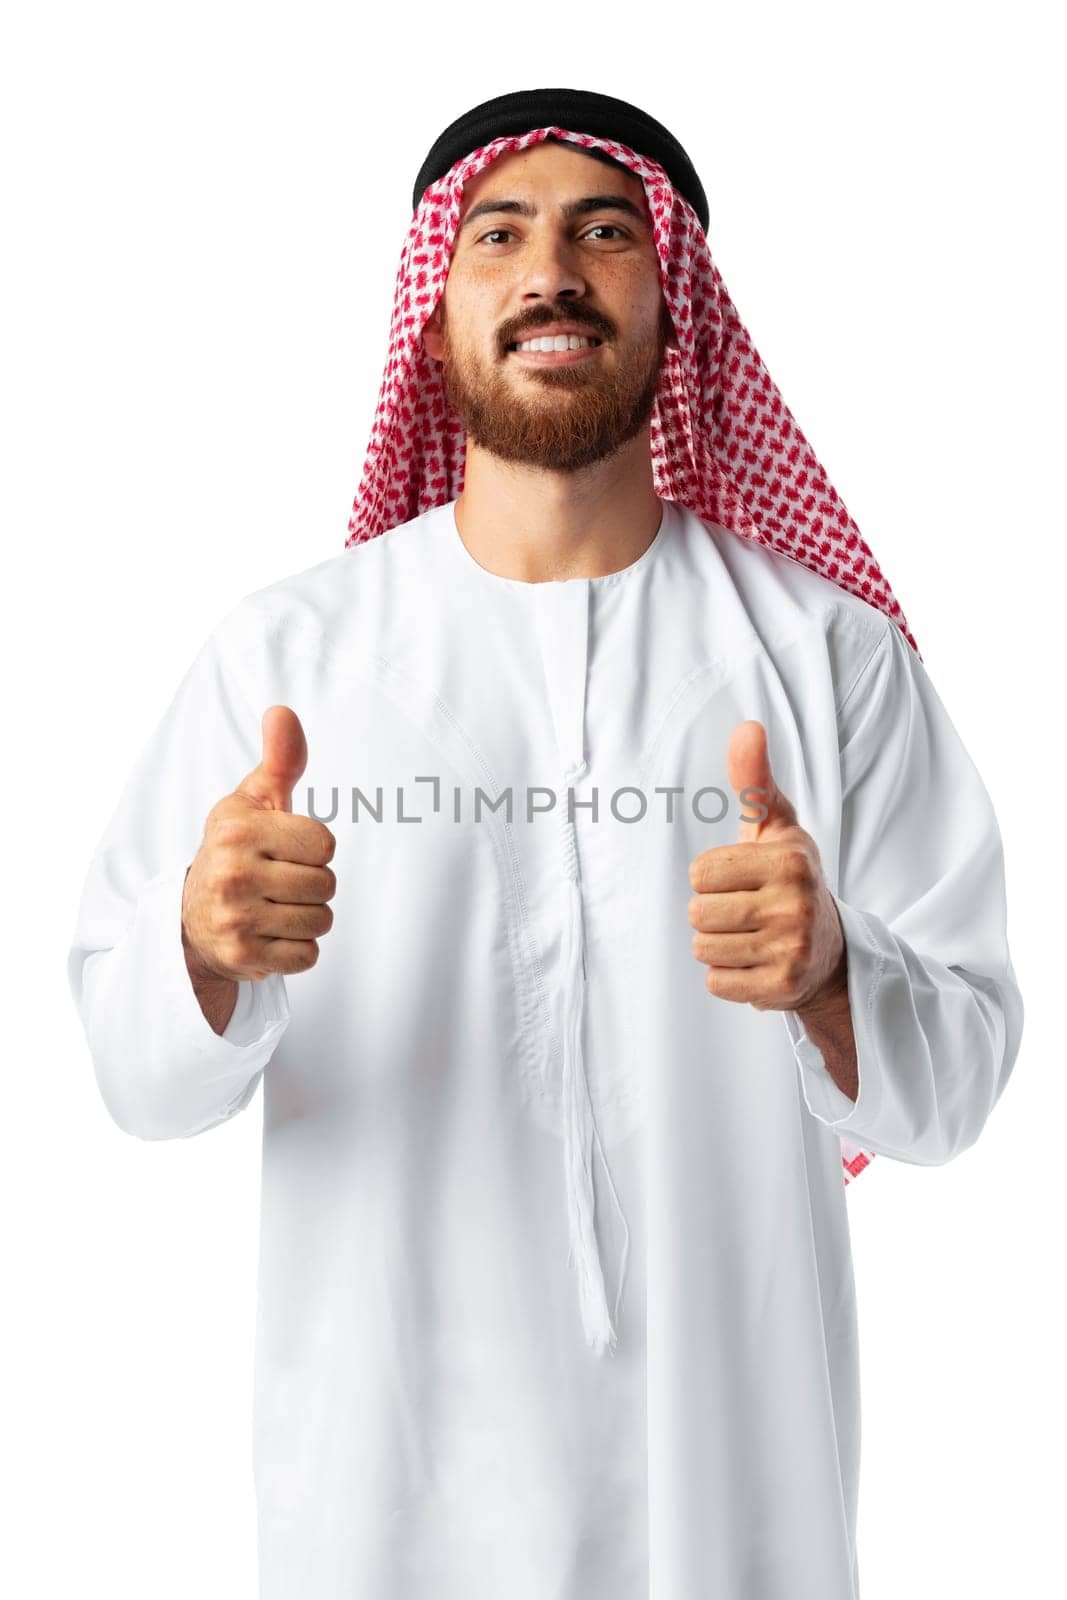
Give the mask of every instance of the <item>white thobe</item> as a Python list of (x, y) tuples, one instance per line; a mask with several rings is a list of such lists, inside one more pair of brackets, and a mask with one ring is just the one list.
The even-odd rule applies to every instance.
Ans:
[[(976, 1141), (1013, 1068), (1024, 1016), (1007, 944), (1002, 844), (988, 794), (916, 654), (884, 614), (801, 565), (664, 501), (659, 533), (637, 562), (607, 576), (528, 584), (483, 569), (460, 539), (452, 502), (242, 599), (209, 635), (137, 762), (87, 873), (68, 970), (104, 1103), (119, 1127), (145, 1140), (195, 1136), (245, 1109), (263, 1080), (262, 1206), (253, 1408), (262, 1600), (858, 1600), (856, 1529), (860, 1428), (857, 1316), (841, 1143), (912, 1164), (944, 1164)], [(729, 735), (746, 718), (765, 724), (774, 776), (816, 842), (844, 929), (860, 1085), (855, 1104), (835, 1084), (797, 1017), (710, 995), (691, 941), (689, 863), (708, 847), (736, 842), (742, 807), (725, 774)], [(334, 921), (309, 972), (244, 983), (223, 1036), (206, 1023), (187, 975), (179, 930), (183, 882), (210, 808), (260, 762), (262, 711), (280, 702), (301, 717), (310, 756), (292, 808), (321, 818), (336, 835)]]

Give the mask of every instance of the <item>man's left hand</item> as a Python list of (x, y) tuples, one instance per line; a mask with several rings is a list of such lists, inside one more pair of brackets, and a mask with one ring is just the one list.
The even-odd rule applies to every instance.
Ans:
[(846, 946), (836, 906), (823, 878), (818, 848), (813, 838), (799, 825), (793, 805), (777, 786), (771, 771), (765, 730), (761, 723), (747, 720), (734, 728), (727, 750), (728, 779), (747, 811), (767, 807), (765, 819), (740, 821), (739, 843), (708, 849), (691, 862), (689, 876), (694, 895), (689, 904), (689, 921), (694, 928), (693, 955), (708, 966), (706, 988), (721, 998), (749, 1003), (759, 1010), (776, 1009), (817, 1014), (822, 1006), (834, 1007), (847, 993)]

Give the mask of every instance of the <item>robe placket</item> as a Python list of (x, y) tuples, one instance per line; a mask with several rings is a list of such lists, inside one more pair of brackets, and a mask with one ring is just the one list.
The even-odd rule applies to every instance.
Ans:
[[(560, 1094), (571, 1264), (577, 1272), (582, 1323), (588, 1344), (598, 1354), (615, 1345), (618, 1308), (624, 1282), (629, 1239), (627, 1225), (597, 1127), (585, 1069), (582, 1038), (587, 978), (580, 853), (571, 788), (589, 771), (584, 739), (591, 590), (590, 579), (574, 578), (531, 585), (545, 677), (560, 766), (561, 784), (555, 807), (558, 822), (561, 875), (562, 1080)], [(595, 1145), (623, 1230), (614, 1321), (609, 1310), (595, 1222), (596, 1204), (592, 1160)]]

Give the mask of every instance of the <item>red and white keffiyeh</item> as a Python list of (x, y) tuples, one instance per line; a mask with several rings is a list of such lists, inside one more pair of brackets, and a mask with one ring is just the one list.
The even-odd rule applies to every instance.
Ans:
[[(603, 151), (633, 171), (643, 181), (661, 268), (662, 285), (679, 345), (666, 351), (650, 431), (655, 493), (730, 531), (795, 559), (878, 608), (898, 626), (918, 656), (916, 641), (881, 569), (786, 405), (739, 318), (712, 257), (699, 218), (659, 163), (613, 140), (550, 126), (493, 140), (458, 161), (423, 193), (402, 249), (385, 368), (361, 479), (348, 524), (347, 549), (458, 497), (464, 484), (465, 430), (446, 396), (441, 364), (427, 355), (420, 335), (444, 290), (465, 184), (493, 160), (551, 136)], [(845, 1185), (869, 1164), (875, 1154), (841, 1137)]]

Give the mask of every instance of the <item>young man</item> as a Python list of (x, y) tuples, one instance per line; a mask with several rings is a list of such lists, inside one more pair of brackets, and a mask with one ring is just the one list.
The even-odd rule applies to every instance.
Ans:
[(262, 1592), (266, 1600), (648, 1600), (855, 1600), (860, 1426), (857, 1321), (844, 1186), (875, 1156), (942, 1164), (975, 1143), (1019, 1052), (1023, 1009), (1006, 942), (1003, 852), (990, 800), (926, 673), (893, 594), (753, 348), (708, 254), (706, 198), (686, 154), (659, 122), (611, 97), (564, 89), (509, 94), (466, 113), (439, 137), (419, 174), (396, 296), (388, 364), (345, 552), (243, 599), (208, 637), (136, 767), (88, 874), (69, 970), (105, 1103), (119, 1126), (142, 1138), (191, 1137), (240, 1112), (263, 1080), (263, 1208), (254, 1404)]

